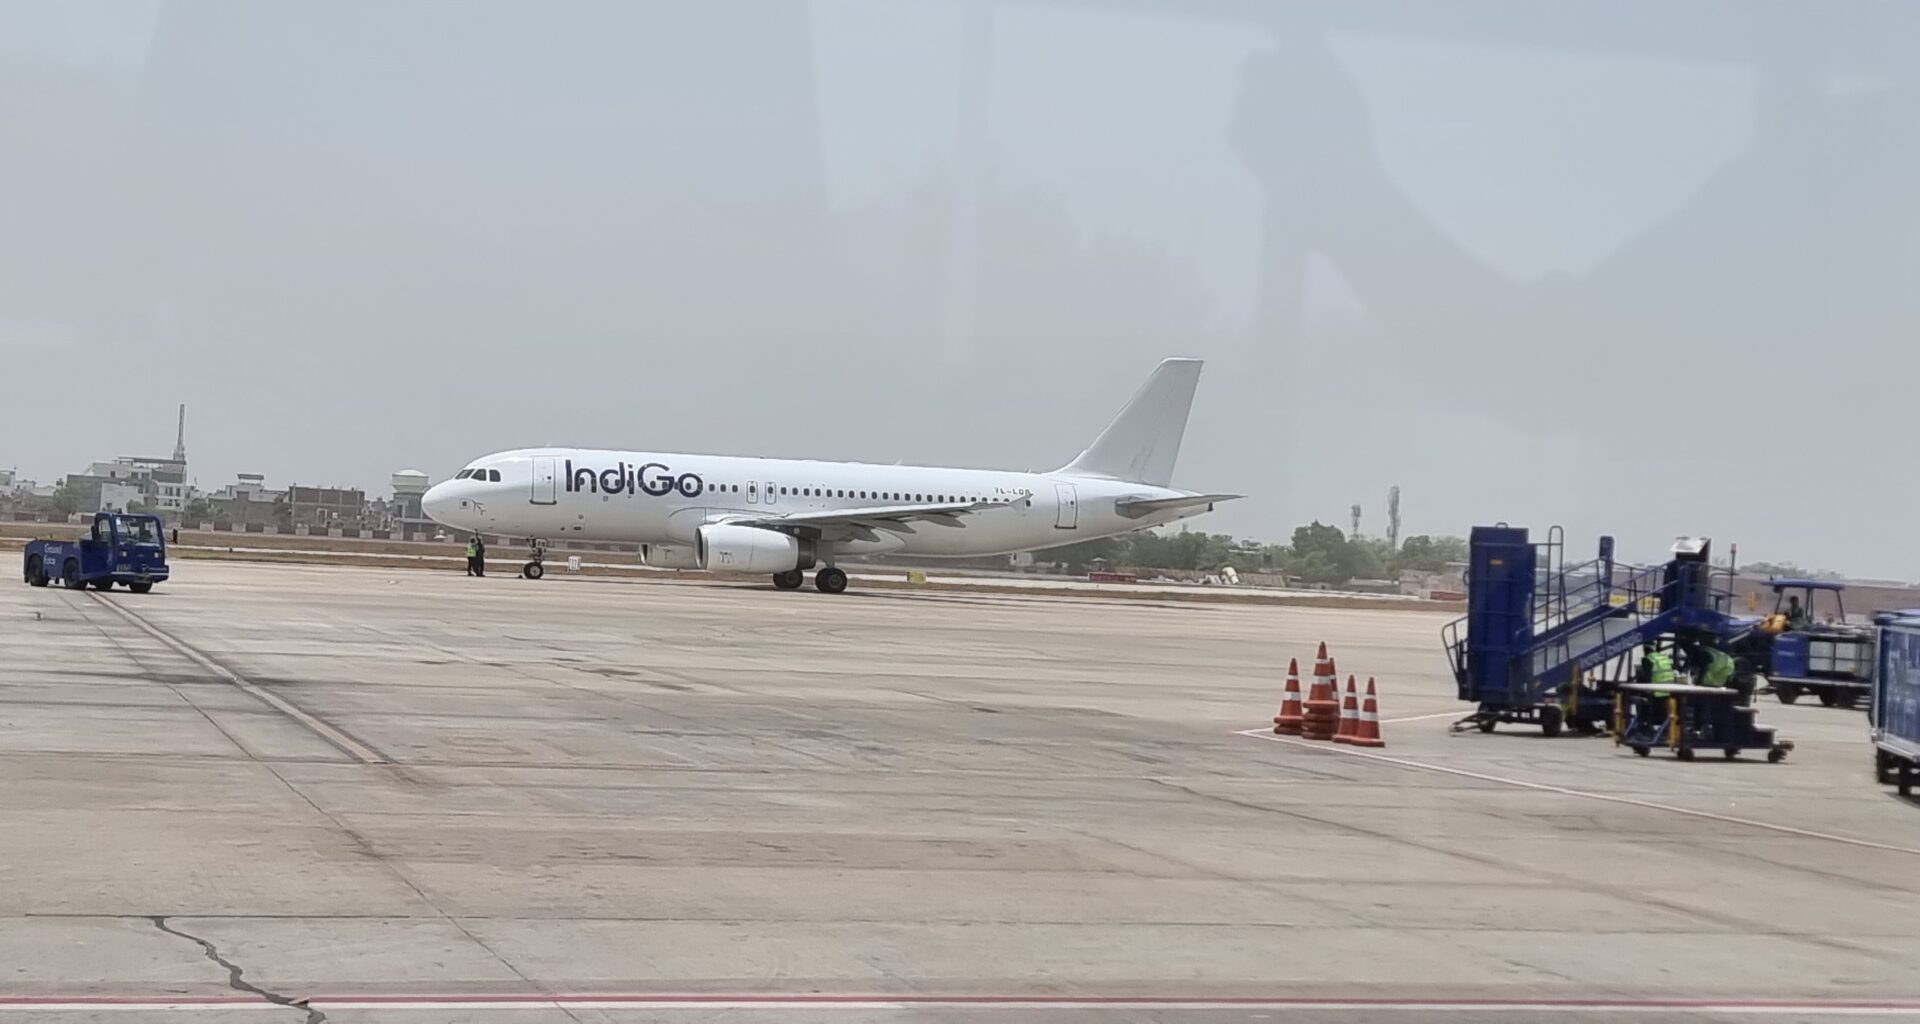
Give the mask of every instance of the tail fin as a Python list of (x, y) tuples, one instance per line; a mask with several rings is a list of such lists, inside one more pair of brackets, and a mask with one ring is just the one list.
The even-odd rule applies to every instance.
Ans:
[(1169, 486), (1202, 365), (1199, 359), (1174, 358), (1163, 361), (1095, 441), (1059, 472), (1116, 479), (1163, 487)]

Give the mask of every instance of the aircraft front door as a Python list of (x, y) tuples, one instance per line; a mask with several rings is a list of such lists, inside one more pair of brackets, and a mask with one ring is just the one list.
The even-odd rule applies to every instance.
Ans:
[(533, 457), (530, 500), (532, 504), (543, 505), (552, 505), (557, 503), (556, 459), (552, 457)]
[(1057, 508), (1056, 529), (1077, 529), (1077, 485), (1067, 484), (1056, 484)]

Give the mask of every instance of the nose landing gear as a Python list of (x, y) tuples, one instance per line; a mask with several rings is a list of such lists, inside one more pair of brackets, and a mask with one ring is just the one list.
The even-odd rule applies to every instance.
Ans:
[(533, 537), (529, 542), (531, 559), (522, 565), (521, 577), (531, 580), (540, 580), (544, 575), (544, 561), (548, 545), (548, 540)]

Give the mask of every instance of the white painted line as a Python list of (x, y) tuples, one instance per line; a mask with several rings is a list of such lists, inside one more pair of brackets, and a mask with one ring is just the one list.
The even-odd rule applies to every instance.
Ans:
[(1457, 710), (1413, 716), (1387, 719), (1381, 720), (1381, 724), (1412, 722), (1444, 718), (1456, 718), (1465, 717), (1463, 713)]
[(1650, 809), (1724, 823), (1734, 824), (1865, 848), (1920, 856), (1920, 849), (1757, 820), (1644, 800), (1498, 776), (1424, 762), (1372, 753), (1351, 747), (1322, 742), (1306, 741), (1275, 735), (1267, 729), (1236, 730), (1237, 735), (1248, 736), (1333, 754), (1357, 757), (1410, 769), (1425, 771), (1560, 795)]
[[(321, 1010), (359, 1010), (445, 1012), (456, 1011), (547, 1012), (579, 1009), (709, 1013), (714, 1010), (779, 1011), (967, 1010), (974, 1009), (1132, 1011), (1177, 1010), (1197, 1011), (1254, 1010), (1349, 1012), (1362, 1016), (1384, 1012), (1449, 1014), (1486, 1013), (1560, 1014), (1569, 1012), (1821, 1016), (1910, 1016), (1920, 1009), (1920, 1000), (1619, 1000), (1591, 999), (1485, 1000), (1459, 999), (1165, 998), (1042, 996), (785, 996), (775, 995), (645, 996), (556, 994), (551, 996), (316, 996), (301, 1005)], [(271, 1004), (263, 1000), (225, 997), (163, 999), (54, 997), (0, 1000), (0, 1013), (129, 1010), (138, 1012), (240, 1010), (255, 1012)]]
[(88, 596), (196, 665), (297, 721), (327, 742), (360, 762), (370, 764), (386, 764), (387, 759), (371, 748), (347, 735), (334, 727), (220, 665), (150, 624), (144, 618), (121, 607), (112, 599), (94, 591), (89, 591)]

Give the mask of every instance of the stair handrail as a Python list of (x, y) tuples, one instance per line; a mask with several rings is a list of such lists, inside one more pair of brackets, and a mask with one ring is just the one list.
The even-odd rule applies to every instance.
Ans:
[[(1642, 619), (1634, 628), (1644, 625), (1645, 618), (1660, 615), (1668, 593), (1681, 585), (1682, 578), (1665, 579), (1665, 565), (1637, 568), (1628, 578), (1611, 588), (1622, 596), (1622, 604), (1617, 606), (1626, 609), (1629, 616)], [(1560, 656), (1548, 662), (1543, 677), (1552, 675), (1587, 652), (1574, 652), (1570, 639), (1580, 631), (1576, 629), (1556, 633), (1540, 638), (1539, 642), (1529, 646), (1516, 656), (1531, 662), (1539, 651), (1560, 649)], [(1648, 600), (1656, 602), (1653, 608), (1644, 607)], [(1606, 621), (1604, 616), (1594, 621)], [(1612, 643), (1611, 638), (1601, 644)]]

